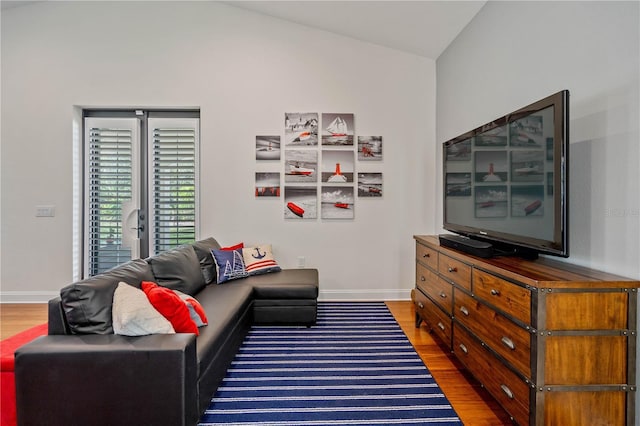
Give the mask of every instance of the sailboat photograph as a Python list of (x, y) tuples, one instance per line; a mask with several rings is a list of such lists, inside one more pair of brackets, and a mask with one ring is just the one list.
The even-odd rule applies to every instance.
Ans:
[(323, 129), (322, 134), (322, 145), (347, 146), (354, 146), (354, 114), (344, 113), (346, 114), (328, 113), (322, 113), (322, 120)]

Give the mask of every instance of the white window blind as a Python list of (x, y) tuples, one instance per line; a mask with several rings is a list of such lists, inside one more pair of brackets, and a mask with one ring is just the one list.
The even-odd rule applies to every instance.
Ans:
[[(131, 259), (131, 248), (122, 246), (123, 233), (121, 213), (124, 204), (133, 198), (134, 146), (135, 129), (131, 126), (132, 122), (126, 123), (107, 123), (103, 122), (89, 128), (86, 164), (87, 223), (88, 263), (88, 271), (90, 275), (95, 275)], [(128, 128), (124, 126), (116, 127), (108, 124), (129, 124)]]
[(152, 253), (158, 253), (185, 243), (193, 242), (196, 238), (197, 204), (196, 196), (197, 192), (197, 180), (196, 175), (197, 167), (198, 127), (196, 121), (187, 119), (179, 120), (149, 119), (150, 129), (149, 133), (151, 157), (151, 175), (152, 188), (150, 192), (152, 217)]

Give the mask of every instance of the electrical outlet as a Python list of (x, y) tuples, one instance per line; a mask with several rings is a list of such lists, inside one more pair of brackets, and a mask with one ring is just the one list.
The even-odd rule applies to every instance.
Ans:
[(297, 264), (298, 268), (304, 268), (305, 266), (305, 257), (303, 256), (298, 256), (297, 260)]
[(38, 205), (40, 206), (36, 206), (36, 217), (54, 217), (55, 215), (55, 206), (51, 205)]

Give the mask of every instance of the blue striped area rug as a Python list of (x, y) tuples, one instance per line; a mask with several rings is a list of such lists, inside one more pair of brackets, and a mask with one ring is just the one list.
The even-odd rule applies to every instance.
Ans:
[(461, 425), (462, 423), (384, 303), (339, 303), (319, 302), (317, 326), (309, 328), (254, 326), (243, 343), (225, 378), (201, 420), (201, 425), (411, 425), (420, 424)]

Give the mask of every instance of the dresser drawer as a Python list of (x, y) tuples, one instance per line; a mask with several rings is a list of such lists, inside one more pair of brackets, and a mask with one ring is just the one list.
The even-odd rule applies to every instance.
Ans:
[(446, 345), (449, 348), (451, 348), (452, 324), (451, 318), (419, 290), (415, 292), (415, 297), (416, 311), (427, 324), (439, 337)]
[(473, 269), (473, 293), (479, 298), (500, 309), (509, 315), (527, 324), (531, 324), (531, 292), (527, 289), (477, 269)]
[(417, 286), (451, 316), (452, 313), (453, 305), (453, 288), (451, 284), (439, 277), (433, 272), (423, 266), (418, 264), (416, 269), (418, 273), (417, 282)]
[(455, 302), (454, 317), (493, 349), (524, 375), (531, 379), (531, 334), (507, 318), (463, 292), (456, 289), (455, 294)]
[(432, 269), (438, 271), (438, 257), (439, 253), (435, 250), (424, 245), (416, 242), (416, 260), (428, 266)]
[(484, 386), (513, 418), (520, 425), (529, 425), (529, 401), (530, 389), (526, 382), (516, 375), (503, 364), (466, 331), (460, 325), (454, 324), (453, 350), (457, 357), (467, 368)]
[(438, 270), (441, 276), (453, 282), (470, 291), (471, 291), (471, 268), (469, 265), (445, 255), (440, 254), (438, 265)]
[(422, 289), (426, 293), (428, 288), (432, 287), (437, 281), (438, 277), (437, 273), (417, 262), (416, 267), (416, 286)]

